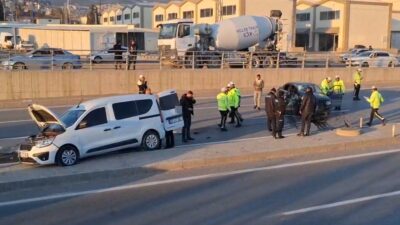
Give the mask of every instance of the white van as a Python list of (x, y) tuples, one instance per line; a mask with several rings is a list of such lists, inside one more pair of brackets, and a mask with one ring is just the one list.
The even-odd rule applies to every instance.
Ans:
[[(170, 117), (178, 118), (183, 116), (179, 114), (174, 115), (170, 109), (163, 111), (158, 105), (171, 105), (170, 100), (178, 97), (173, 90), (170, 94), (165, 94), (158, 103), (156, 96), (150, 95), (129, 95), (108, 97), (87, 101), (71, 108), (60, 117), (58, 117), (44, 106), (34, 104), (28, 107), (28, 111), (32, 118), (40, 128), (41, 132), (37, 135), (29, 137), (28, 142), (20, 145), (19, 156), (22, 162), (37, 163), (42, 165), (53, 164), (55, 163), (62, 166), (68, 166), (76, 164), (80, 158), (101, 154), (130, 147), (136, 147), (140, 146), (146, 150), (153, 150), (161, 148), (161, 141), (165, 136), (165, 129), (163, 121), (170, 121)], [(178, 129), (184, 127), (180, 122), (168, 124), (169, 129)], [(169, 115), (163, 119), (163, 114)], [(176, 105), (175, 101), (172, 105)]]

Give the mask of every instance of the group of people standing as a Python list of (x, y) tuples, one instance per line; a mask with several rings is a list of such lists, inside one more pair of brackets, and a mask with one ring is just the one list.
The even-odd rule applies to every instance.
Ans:
[(216, 96), (218, 108), (221, 116), (220, 123), (217, 125), (220, 127), (221, 131), (227, 131), (226, 124), (229, 115), (230, 119), (230, 124), (235, 124), (235, 120), (236, 122), (236, 126), (234, 127), (241, 127), (241, 123), (243, 122), (243, 119), (239, 111), (241, 100), (241, 94), (240, 90), (236, 87), (234, 82), (230, 82), (226, 87), (221, 88), (221, 92)]
[[(127, 69), (130, 70), (131, 66), (131, 64), (134, 71), (136, 69), (137, 53), (137, 45), (135, 40), (131, 40), (130, 44), (129, 42), (128, 51), (129, 55), (128, 56), (128, 65)], [(125, 51), (122, 47), (122, 46), (120, 41), (117, 41), (112, 50), (113, 50), (114, 54), (115, 66), (115, 70), (122, 69), (123, 59), (123, 54)]]

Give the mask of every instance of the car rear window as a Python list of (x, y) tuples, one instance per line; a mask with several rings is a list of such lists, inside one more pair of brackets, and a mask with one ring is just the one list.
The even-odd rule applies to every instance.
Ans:
[(178, 96), (175, 94), (171, 94), (159, 98), (160, 105), (160, 109), (163, 110), (170, 110), (175, 108), (175, 107), (180, 105), (179, 103)]

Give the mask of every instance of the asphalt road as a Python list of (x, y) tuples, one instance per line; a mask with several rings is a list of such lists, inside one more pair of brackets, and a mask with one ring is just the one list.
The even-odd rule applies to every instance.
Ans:
[(156, 171), (133, 175), (129, 177), (100, 179), (89, 182), (71, 183), (66, 181), (36, 188), (0, 193), (0, 225), (86, 225), (90, 224), (103, 225), (154, 225), (158, 224), (167, 225), (209, 225), (213, 224), (280, 225), (396, 225), (400, 224), (400, 172), (397, 167), (400, 157), (400, 149), (393, 152), (382, 152), (378, 155), (369, 153), (350, 153), (346, 156), (314, 156), (252, 164), (174, 172)]
[[(198, 144), (212, 142), (228, 141), (234, 139), (243, 139), (256, 137), (260, 137), (268, 135), (266, 128), (265, 112), (263, 110), (259, 111), (253, 109), (252, 97), (245, 97), (242, 102), (241, 113), (245, 119), (242, 128), (234, 128), (234, 126), (228, 126), (228, 132), (221, 133), (216, 125), (219, 123), (219, 114), (216, 108), (216, 104), (214, 99), (198, 99), (198, 103), (195, 106), (195, 114), (192, 129), (194, 135), (195, 141), (189, 144)], [(14, 148), (26, 137), (37, 133), (38, 129), (34, 122), (30, 119), (26, 109), (8, 109), (0, 110), (0, 151), (7, 151)], [(359, 118), (363, 116), (365, 123), (369, 115), (369, 104), (364, 101), (352, 102), (352, 93), (347, 93), (344, 99), (343, 104), (342, 111), (338, 112), (333, 112), (329, 121), (326, 130), (344, 126), (344, 119), (348, 120), (356, 127), (359, 123)], [(381, 90), (385, 100), (381, 113), (387, 118), (388, 122), (400, 122), (400, 113), (399, 108), (400, 92), (398, 87), (386, 87)], [(294, 118), (289, 117), (286, 121), (284, 134), (292, 134), (298, 132), (298, 121)], [(56, 114), (60, 114), (65, 111), (68, 107), (63, 106), (59, 107), (51, 108)], [(370, 96), (370, 90), (362, 90), (361, 96)], [(181, 146), (180, 136), (176, 134), (177, 144)], [(312, 132), (318, 132), (318, 128), (314, 127)], [(375, 124), (379, 124), (377, 120)]]

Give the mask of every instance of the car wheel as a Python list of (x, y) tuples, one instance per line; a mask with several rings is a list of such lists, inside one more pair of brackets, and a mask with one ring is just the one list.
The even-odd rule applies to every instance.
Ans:
[(62, 67), (62, 69), (66, 70), (70, 70), (74, 69), (74, 67), (72, 63), (64, 63)]
[(98, 64), (100, 64), (102, 62), (102, 58), (100, 56), (96, 56), (93, 61), (93, 63)]
[(25, 64), (23, 63), (18, 63), (20, 62), (16, 63), (13, 65), (13, 69), (16, 70), (25, 70), (26, 68)]
[(147, 131), (143, 137), (142, 142), (142, 149), (148, 151), (159, 149), (160, 149), (161, 145), (161, 140), (158, 133), (154, 131)]
[(74, 146), (70, 145), (64, 145), (66, 146), (62, 146), (58, 151), (56, 155), (56, 163), (61, 166), (71, 166), (75, 164), (79, 161), (79, 153), (77, 149)]

